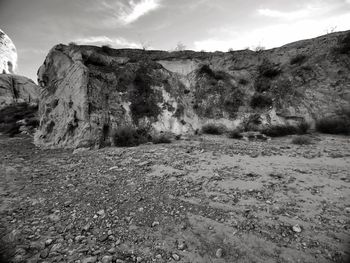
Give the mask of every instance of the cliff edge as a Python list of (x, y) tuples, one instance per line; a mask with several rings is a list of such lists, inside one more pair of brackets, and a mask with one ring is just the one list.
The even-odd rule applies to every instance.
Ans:
[(106, 46), (102, 47), (70, 45), (58, 45), (52, 48), (38, 72), (39, 83), (43, 89), (39, 105), (40, 125), (35, 137), (35, 143), (42, 146), (59, 147), (80, 147), (109, 145), (114, 130), (121, 126), (147, 127), (154, 132), (168, 131), (176, 134), (193, 133), (206, 123), (211, 122), (222, 124), (229, 128), (259, 129), (264, 126), (274, 124), (290, 124), (306, 121), (312, 123), (319, 118), (334, 114), (343, 106), (348, 106), (350, 101), (350, 32), (338, 32), (312, 39), (295, 42), (278, 48), (256, 52), (248, 50), (209, 53), (205, 52), (183, 51), (173, 52), (126, 49), (113, 49)]

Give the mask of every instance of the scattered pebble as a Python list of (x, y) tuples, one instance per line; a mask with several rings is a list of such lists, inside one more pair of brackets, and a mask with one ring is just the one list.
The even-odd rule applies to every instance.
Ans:
[(301, 227), (297, 224), (293, 226), (292, 229), (294, 232), (299, 233), (302, 231)]
[(154, 221), (152, 224), (152, 227), (158, 226), (160, 223), (158, 221)]
[(179, 261), (180, 260), (180, 256), (178, 254), (174, 253), (173, 252), (172, 257), (175, 261)]
[(113, 257), (109, 255), (105, 255), (105, 257), (104, 255), (101, 261), (103, 262), (101, 263), (111, 263), (113, 259)]
[(221, 258), (223, 255), (223, 251), (220, 247), (219, 250), (218, 248), (215, 254), (217, 258)]

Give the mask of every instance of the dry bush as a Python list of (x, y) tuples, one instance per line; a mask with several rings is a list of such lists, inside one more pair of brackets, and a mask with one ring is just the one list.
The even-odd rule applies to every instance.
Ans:
[(224, 128), (221, 126), (216, 124), (210, 123), (205, 125), (202, 128), (202, 132), (206, 134), (220, 135), (224, 133)]
[(305, 134), (309, 131), (310, 127), (310, 124), (304, 120), (303, 121), (299, 123), (297, 127), (298, 127), (298, 134)]
[(171, 139), (169, 135), (165, 134), (162, 134), (158, 135), (152, 137), (152, 142), (155, 144), (170, 143), (171, 143)]
[(322, 133), (333, 134), (340, 134), (349, 135), (350, 133), (350, 119), (345, 117), (339, 116), (335, 116), (337, 117), (328, 117), (321, 119), (316, 122), (316, 130)]
[(312, 142), (311, 138), (304, 135), (299, 135), (301, 136), (297, 136), (292, 139), (292, 143), (294, 144), (301, 145), (307, 145), (312, 143)]
[(122, 127), (118, 127), (118, 128), (114, 130), (113, 137), (112, 136), (113, 140), (115, 146), (124, 147), (129, 147), (136, 146), (142, 144), (147, 143), (150, 139), (151, 138), (148, 132), (148, 130), (141, 128), (136, 128), (129, 126), (124, 126)]
[(273, 102), (272, 98), (270, 96), (263, 94), (259, 93), (255, 93), (257, 94), (254, 94), (251, 100), (250, 105), (253, 108), (264, 108), (272, 106)]
[(242, 139), (243, 137), (243, 136), (240, 131), (241, 130), (235, 129), (230, 131), (229, 131), (227, 135), (229, 137), (227, 138), (236, 139)]
[(290, 125), (273, 125), (262, 130), (261, 133), (271, 137), (278, 137), (290, 135), (299, 133), (298, 132), (298, 128), (294, 126)]
[(290, 60), (290, 64), (293, 65), (297, 64), (298, 65), (302, 64), (305, 60), (306, 60), (307, 56), (302, 54), (299, 54), (297, 55)]

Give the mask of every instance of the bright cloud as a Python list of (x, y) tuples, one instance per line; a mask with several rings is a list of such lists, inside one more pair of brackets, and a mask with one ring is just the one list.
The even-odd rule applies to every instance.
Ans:
[(127, 24), (131, 23), (139, 19), (139, 18), (156, 9), (160, 6), (160, 0), (142, 0), (138, 2), (135, 2), (134, 0), (129, 3), (130, 6), (124, 9), (120, 17), (121, 21)]
[(119, 48), (123, 47), (134, 48), (140, 48), (140, 45), (134, 42), (129, 41), (123, 38), (112, 38), (105, 36), (92, 36), (90, 37), (80, 38), (73, 41), (79, 44), (96, 45), (104, 45), (108, 44), (114, 47), (118, 47)]
[(243, 33), (232, 33), (221, 38), (211, 38), (194, 42), (194, 46), (195, 50), (199, 50), (214, 51), (219, 50), (226, 51), (230, 48), (237, 50), (247, 48), (253, 48), (257, 46), (262, 46), (269, 48), (277, 47), (288, 43), (321, 35), (326, 34), (329, 29), (336, 27), (336, 31), (348, 30), (350, 27), (350, 13), (347, 14), (339, 15), (320, 20), (314, 19), (307, 19), (295, 21), (290, 21), (287, 23), (283, 23), (271, 26), (264, 27)]
[(277, 10), (265, 9), (258, 9), (258, 13), (261, 15), (274, 18), (288, 19), (291, 20), (304, 18), (308, 16), (313, 12), (311, 7), (306, 9), (289, 12), (282, 12)]

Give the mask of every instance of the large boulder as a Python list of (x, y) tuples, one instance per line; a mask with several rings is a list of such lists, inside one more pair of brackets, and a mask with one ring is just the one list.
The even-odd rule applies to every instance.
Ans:
[(225, 53), (221, 52), (212, 53), (188, 51), (173, 52), (126, 49), (117, 50), (106, 47), (67, 45), (57, 45), (50, 51), (38, 72), (38, 80), (43, 89), (39, 104), (40, 126), (35, 138), (35, 144), (53, 147), (84, 147), (94, 145), (104, 145), (110, 143), (113, 131), (121, 126), (147, 127), (153, 132), (168, 131), (177, 134), (196, 132), (204, 123), (212, 122), (224, 125), (229, 128), (240, 126), (247, 128), (270, 124), (298, 123), (305, 120), (312, 123), (318, 118), (335, 113), (340, 108), (349, 104), (350, 94), (350, 59), (348, 54), (339, 51), (339, 47), (350, 32), (341, 32), (313, 39), (296, 42), (279, 48), (256, 52), (245, 50)]
[(25, 102), (31, 104), (37, 104), (39, 99), (40, 93), (41, 88), (37, 85), (30, 79), (23, 76), (8, 74), (0, 74), (0, 109), (5, 107), (11, 104), (17, 103), (21, 103)]
[(6, 74), (0, 74), (0, 133), (9, 134), (7, 135), (14, 136), (22, 132), (25, 133), (33, 133), (38, 124), (38, 119), (37, 115), (38, 107), (38, 100), (41, 88), (28, 78), (22, 76)]

